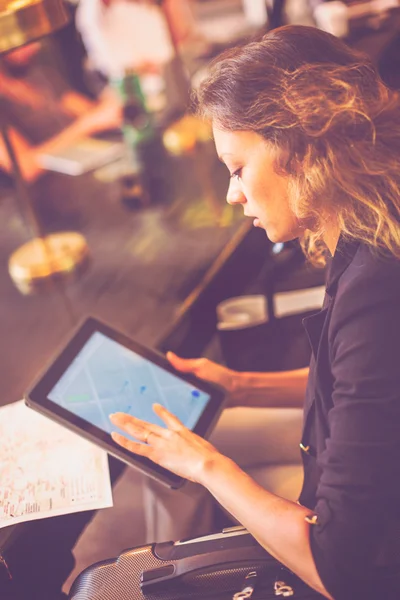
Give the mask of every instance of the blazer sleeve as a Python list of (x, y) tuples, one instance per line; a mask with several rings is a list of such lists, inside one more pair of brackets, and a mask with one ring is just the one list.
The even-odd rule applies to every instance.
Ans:
[(333, 405), (328, 414), (330, 436), (318, 460), (322, 473), (317, 491), (316, 525), (310, 528), (310, 542), (317, 568), (323, 582), (336, 600), (355, 598), (350, 592), (358, 582), (359, 591), (368, 587), (368, 578), (379, 561), (378, 551), (387, 532), (393, 525), (395, 513), (400, 520), (400, 272), (398, 268), (378, 270), (366, 277), (354, 277), (346, 282), (337, 297), (332, 314), (329, 332), (329, 344), (331, 367), (333, 378)]

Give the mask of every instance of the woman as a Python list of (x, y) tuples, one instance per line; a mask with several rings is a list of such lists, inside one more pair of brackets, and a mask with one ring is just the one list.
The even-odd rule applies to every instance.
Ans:
[[(271, 31), (260, 41), (229, 50), (216, 60), (199, 93), (199, 111), (212, 122), (217, 152), (232, 174), (226, 201), (243, 207), (245, 215), (254, 218), (254, 226), (263, 228), (273, 243), (300, 238), (307, 255), (314, 261), (330, 262), (323, 311), (305, 320), (312, 351), (305, 403), (302, 439), (304, 483), (298, 503), (285, 500), (261, 488), (232, 461), (219, 453), (212, 445), (185, 429), (166, 409), (156, 404), (154, 409), (166, 425), (164, 429), (119, 413), (110, 417), (113, 423), (146, 444), (135, 443), (116, 433), (113, 437), (119, 444), (207, 488), (220, 504), (253, 534), (268, 551), (324, 597), (339, 600), (400, 598), (400, 374), (398, 343), (400, 332), (400, 111), (397, 96), (385, 88), (369, 61), (329, 34), (308, 27), (290, 26)], [(186, 364), (201, 376), (220, 381), (229, 390), (249, 387), (249, 375), (231, 374), (221, 367), (200, 361)], [(256, 388), (247, 398), (236, 392), (244, 404), (262, 403)], [(272, 405), (267, 394), (264, 405)], [(255, 389), (260, 381), (254, 376)]]

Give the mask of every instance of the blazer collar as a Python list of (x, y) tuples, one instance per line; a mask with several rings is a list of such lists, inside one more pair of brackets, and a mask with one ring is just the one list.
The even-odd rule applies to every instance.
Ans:
[(360, 243), (356, 241), (346, 241), (342, 235), (339, 239), (335, 253), (330, 262), (327, 273), (326, 294), (322, 310), (310, 316), (303, 319), (303, 324), (305, 329), (315, 358), (317, 358), (320, 341), (331, 302), (336, 293), (338, 281), (347, 268), (351, 263), (356, 253)]
[(327, 276), (326, 291), (328, 295), (332, 297), (335, 293), (338, 281), (341, 276), (350, 264), (352, 261), (359, 247), (360, 242), (351, 240), (346, 240), (343, 235), (341, 235), (338, 242), (334, 255), (330, 262), (328, 269)]

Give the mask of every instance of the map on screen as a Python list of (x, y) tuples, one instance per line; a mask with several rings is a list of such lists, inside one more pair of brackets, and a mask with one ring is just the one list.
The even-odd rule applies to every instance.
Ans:
[(193, 430), (210, 398), (209, 394), (197, 389), (193, 386), (99, 332), (95, 332), (89, 339), (48, 395), (49, 399), (55, 403), (108, 433), (116, 429), (109, 419), (110, 413), (123, 412), (152, 423), (166, 427), (152, 409), (154, 402), (164, 406), (181, 420), (186, 427)]

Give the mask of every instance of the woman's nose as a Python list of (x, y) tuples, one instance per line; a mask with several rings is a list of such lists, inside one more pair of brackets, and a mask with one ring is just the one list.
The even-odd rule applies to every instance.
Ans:
[(246, 199), (239, 185), (235, 180), (231, 179), (227, 193), (226, 199), (227, 203), (233, 206), (246, 203)]

